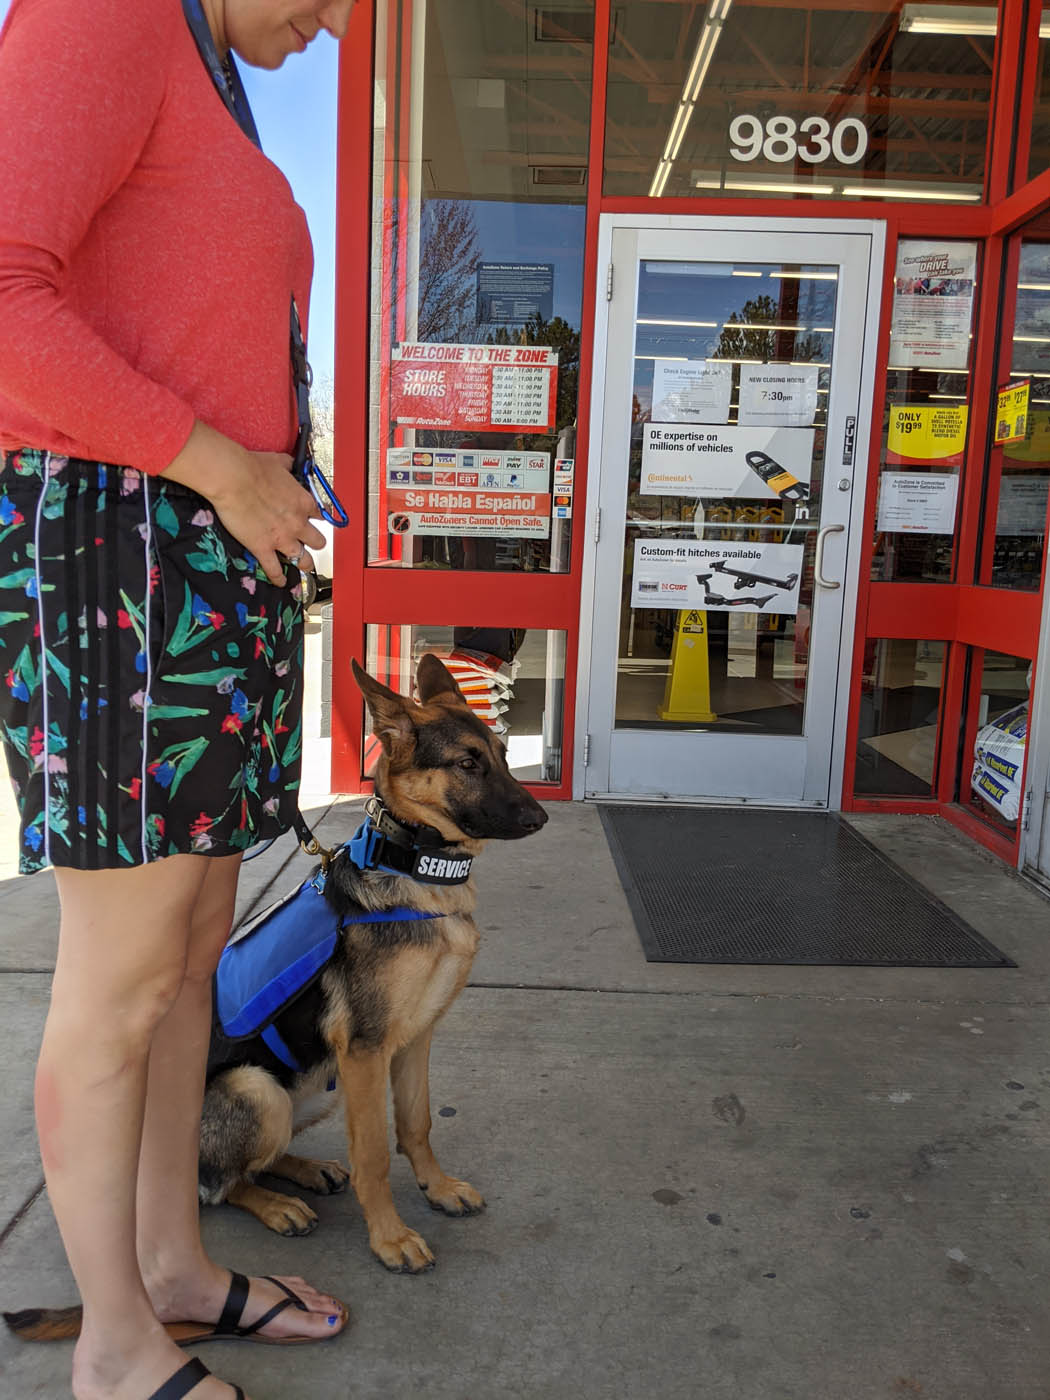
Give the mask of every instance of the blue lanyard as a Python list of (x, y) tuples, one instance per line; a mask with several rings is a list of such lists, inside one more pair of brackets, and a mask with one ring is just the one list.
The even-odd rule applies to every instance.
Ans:
[[(295, 475), (310, 491), (324, 521), (340, 529), (348, 523), (347, 513), (313, 458), (311, 443), (312, 429), (309, 401), (312, 372), (309, 365), (294, 295), (291, 300), (290, 327), (291, 362), (296, 396), (298, 427), (293, 464)], [(201, 57), (217, 91), (245, 135), (261, 150), (261, 142), (243, 83), (232, 54), (228, 54), (225, 62), (220, 58), (200, 0), (182, 0), (185, 17)]]

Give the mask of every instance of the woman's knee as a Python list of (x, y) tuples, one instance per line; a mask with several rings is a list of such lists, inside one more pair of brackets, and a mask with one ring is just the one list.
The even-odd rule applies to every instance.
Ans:
[(132, 1053), (138, 1048), (147, 1051), (156, 1028), (174, 1005), (184, 985), (186, 973), (185, 956), (165, 959), (152, 967), (98, 968), (93, 978), (55, 976), (46, 1030), (51, 1037), (72, 1038), (75, 1043), (119, 1043)]

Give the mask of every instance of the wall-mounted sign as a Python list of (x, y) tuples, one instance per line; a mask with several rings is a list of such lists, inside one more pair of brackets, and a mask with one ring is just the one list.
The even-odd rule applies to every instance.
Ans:
[(740, 425), (795, 427), (804, 427), (813, 423), (817, 406), (819, 367), (815, 365), (768, 364), (764, 365), (740, 365), (738, 421)]
[(997, 392), (996, 409), (995, 441), (996, 445), (1022, 441), (1026, 436), (1030, 386), (1029, 381), (1007, 385)]
[(732, 385), (732, 365), (723, 362), (707, 360), (679, 360), (657, 359), (654, 363), (654, 380), (651, 418), (656, 422), (726, 423), (728, 419)]
[(843, 118), (833, 126), (822, 116), (808, 116), (799, 121), (791, 116), (779, 114), (762, 119), (752, 114), (739, 114), (729, 124), (730, 154), (736, 161), (749, 162), (759, 157), (776, 164), (794, 163), (797, 158), (809, 164), (822, 164), (830, 160), (846, 165), (855, 165), (863, 159), (868, 145), (868, 133), (863, 123), (856, 117)]
[[(398, 534), (548, 538), (552, 507), (549, 453), (389, 448), (386, 467), (388, 528)], [(567, 518), (571, 517), (571, 491)]]
[(923, 463), (935, 461), (947, 465), (961, 465), (965, 449), (968, 409), (966, 405), (895, 405), (890, 405), (887, 442), (887, 460), (892, 464)]
[(947, 242), (924, 239), (902, 239), (898, 244), (891, 328), (890, 364), (899, 367), (935, 367), (942, 370), (967, 369), (973, 312), (977, 244), (969, 242)]
[(954, 531), (959, 478), (957, 473), (920, 473), (883, 472), (879, 480), (877, 530), (883, 532), (951, 535)]
[(804, 545), (712, 543), (639, 538), (635, 540), (631, 603), (633, 608), (666, 608), (797, 615)]
[(401, 426), (472, 431), (544, 431), (555, 426), (558, 352), (549, 347), (407, 343), (394, 347), (391, 362), (391, 417)]
[(722, 426), (697, 427), (648, 423), (644, 424), (640, 494), (680, 496), (724, 496), (763, 499), (773, 497), (804, 499), (808, 494), (815, 434), (813, 429)]
[(477, 271), (476, 313), (479, 324), (522, 325), (535, 317), (550, 321), (553, 312), (554, 263), (479, 263)]

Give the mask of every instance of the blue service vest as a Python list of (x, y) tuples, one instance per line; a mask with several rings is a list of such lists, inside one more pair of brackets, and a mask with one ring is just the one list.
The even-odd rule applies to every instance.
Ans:
[(372, 912), (358, 907), (340, 916), (324, 896), (324, 872), (319, 871), (292, 893), (268, 907), (233, 935), (221, 956), (215, 978), (215, 1008), (221, 1030), (228, 1039), (236, 1041), (260, 1036), (278, 1058), (294, 1071), (302, 1068), (272, 1024), (284, 1009), (318, 977), (334, 955), (341, 929), (353, 923), (385, 923), (443, 917), (403, 906)]

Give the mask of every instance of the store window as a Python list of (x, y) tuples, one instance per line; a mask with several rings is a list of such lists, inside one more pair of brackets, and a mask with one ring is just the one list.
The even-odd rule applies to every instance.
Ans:
[(935, 783), (939, 715), (947, 646), (946, 642), (874, 638), (867, 643), (862, 678), (855, 785), (857, 795), (932, 797)]
[(979, 679), (975, 685), (966, 732), (967, 750), (963, 763), (964, 802), (994, 828), (1011, 835), (1016, 832), (1023, 805), (1023, 786), (1032, 670), (1030, 660), (988, 650), (974, 650), (971, 662)]
[(1045, 546), (1048, 493), (1050, 489), (1050, 236), (1050, 220), (1040, 220), (1047, 228), (1047, 241), (1029, 237), (1020, 243), (1016, 298), (1008, 380), (999, 396), (1000, 411), (996, 415), (996, 442), (990, 457), (986, 510), (990, 532), (986, 535), (979, 576), (981, 583), (1028, 592), (1039, 591)]
[(983, 193), (997, 20), (995, 7), (935, 0), (875, 0), (860, 7), (847, 0), (811, 5), (743, 0), (653, 0), (645, 4), (615, 6), (610, 38), (605, 190), (608, 195), (851, 198), (870, 197), (979, 202)]
[[(1039, 33), (1035, 101), (1032, 118), (1030, 155), (1027, 176), (1030, 180), (1050, 167), (1050, 8), (1043, 6)], [(1025, 178), (1021, 172), (1020, 183)]]
[(431, 0), (424, 6), (405, 0), (381, 0), (377, 13), (368, 562), (375, 567), (560, 573), (568, 570), (575, 488), (575, 446), (594, 7), (578, 0), (566, 10), (540, 10), (522, 0)]
[[(506, 745), (508, 765), (520, 782), (558, 782), (561, 776), (566, 637), (565, 632), (531, 629), (428, 625), (368, 625), (367, 632), (368, 672), (401, 694), (413, 695), (417, 663), (427, 652), (438, 656), (452, 673), (472, 710)], [(370, 777), (380, 752), (377, 738), (366, 731), (362, 755), (363, 777)]]
[(882, 425), (881, 456), (872, 576), (878, 582), (950, 582), (954, 576), (954, 546), (962, 477), (966, 461), (972, 393), (974, 325), (980, 259), (977, 241), (903, 237), (898, 244), (894, 272), (890, 347)]

